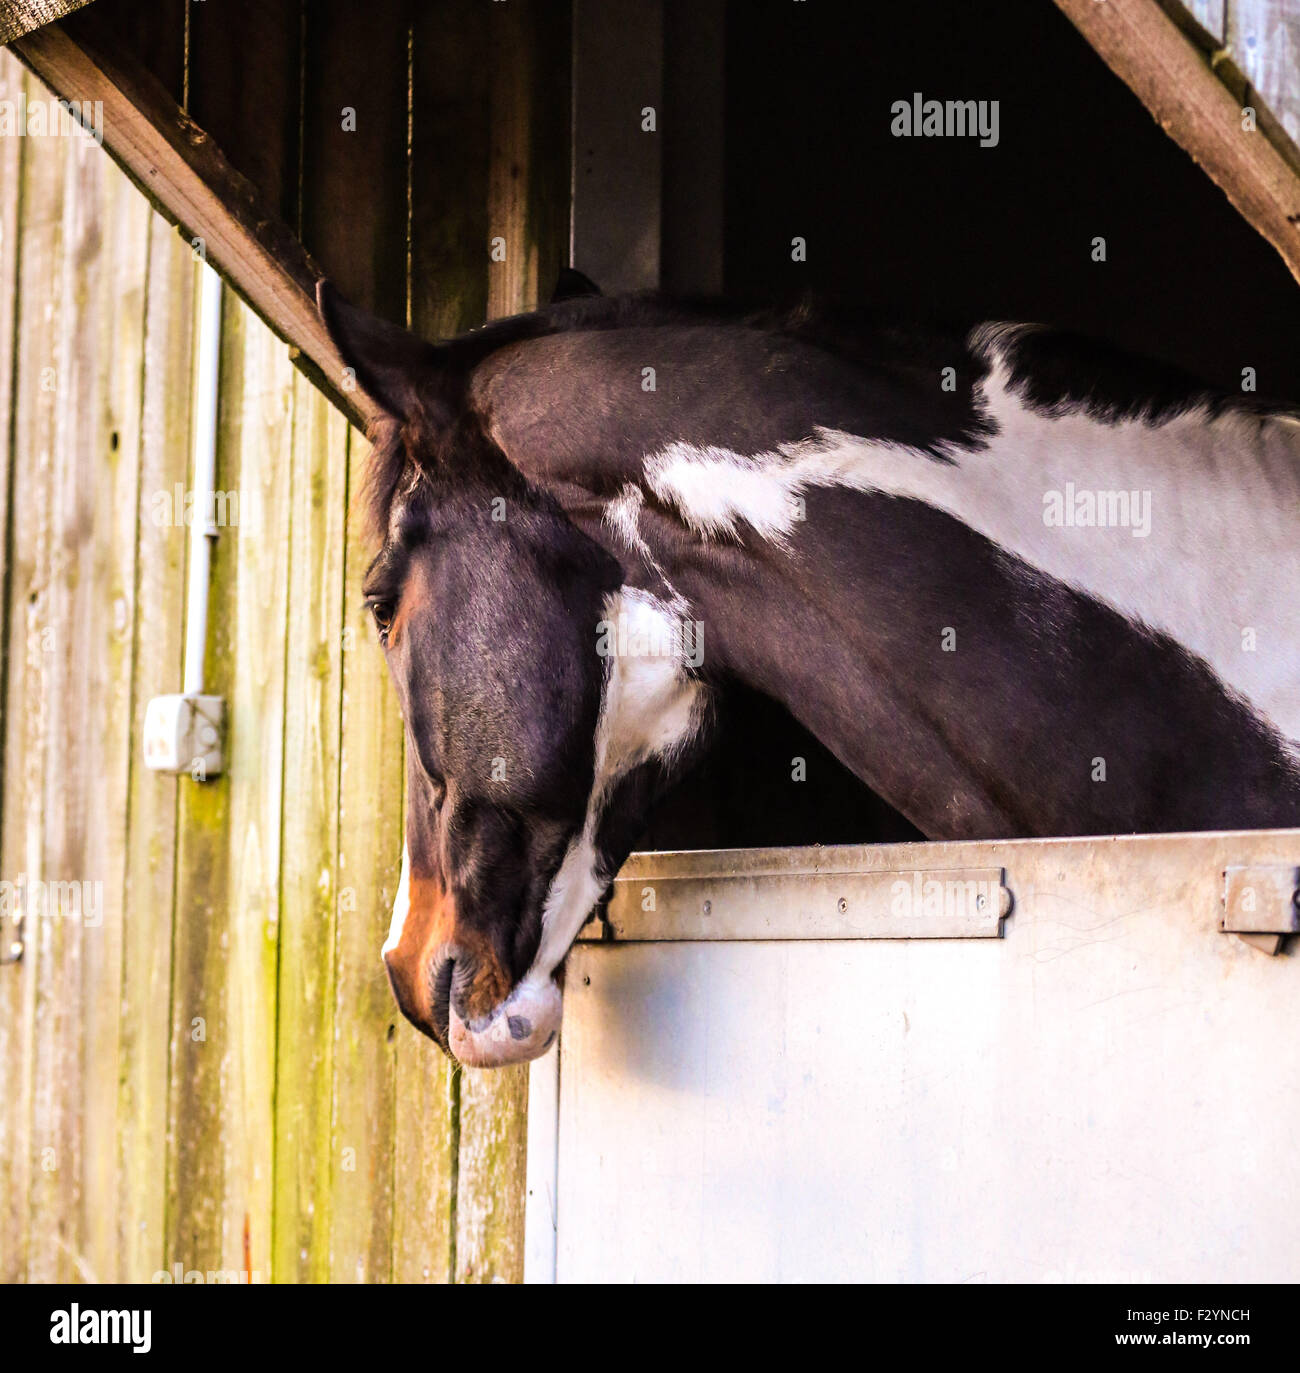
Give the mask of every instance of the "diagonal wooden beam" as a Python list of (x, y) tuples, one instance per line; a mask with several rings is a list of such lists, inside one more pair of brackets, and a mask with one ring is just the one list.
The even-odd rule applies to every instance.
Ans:
[(1253, 131), (1243, 128), (1243, 106), (1214, 69), (1212, 56), (1201, 51), (1155, 0), (1055, 0), (1059, 6), (1112, 69), (1141, 100), (1164, 130), (1180, 144), (1220, 187), (1238, 210), (1275, 248), (1300, 282), (1300, 176), (1291, 162), (1295, 150), (1268, 136), (1272, 121), (1266, 118)]
[(0, 44), (7, 44), (34, 30), (56, 21), (89, 3), (89, 0), (0, 0)]
[(295, 350), (294, 360), (354, 422), (364, 425), (374, 416), (370, 403), (359, 389), (348, 389), (343, 362), (335, 350), (316, 311), (314, 289), (321, 272), (293, 233), (261, 203), (255, 190), (150, 74), (127, 58), (79, 37), (75, 40), (56, 23), (27, 35), (12, 46), (21, 60), (63, 100), (102, 103), (102, 116), (96, 120), (107, 150), (158, 210), (189, 239), (202, 239), (205, 256), (258, 315)]

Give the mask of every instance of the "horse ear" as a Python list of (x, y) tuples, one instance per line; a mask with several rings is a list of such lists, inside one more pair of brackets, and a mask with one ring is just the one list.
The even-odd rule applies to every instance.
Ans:
[(351, 304), (323, 277), (316, 285), (317, 308), (332, 341), (363, 390), (388, 413), (400, 419), (409, 419), (419, 404), (421, 391), (438, 361), (438, 348), (411, 333)]
[(585, 297), (598, 297), (602, 294), (599, 287), (580, 271), (567, 266), (561, 268), (551, 298), (551, 303), (557, 303), (569, 299)]

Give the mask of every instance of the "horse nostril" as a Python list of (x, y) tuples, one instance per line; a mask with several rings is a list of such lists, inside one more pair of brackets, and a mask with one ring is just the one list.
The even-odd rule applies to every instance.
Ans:
[(434, 966), (431, 972), (431, 1006), (433, 1025), (439, 1039), (445, 1045), (447, 1041), (450, 1017), (450, 1000), (455, 961), (454, 956), (449, 954)]

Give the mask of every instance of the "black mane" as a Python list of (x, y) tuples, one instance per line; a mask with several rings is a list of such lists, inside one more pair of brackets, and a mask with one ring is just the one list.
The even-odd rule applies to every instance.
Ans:
[[(422, 412), (401, 423), (385, 417), (371, 427), (372, 452), (364, 500), (371, 529), (382, 536), (397, 489), (410, 472), (428, 475), (467, 445), (476, 451), (482, 472), (483, 446), (494, 447), (472, 419), (465, 393), (471, 372), (495, 352), (515, 344), (556, 334), (713, 325), (764, 332), (790, 338), (855, 366), (900, 380), (914, 389), (934, 379), (936, 415), (951, 398), (938, 395), (938, 378), (945, 368), (956, 368), (959, 392), (971, 402), (959, 429), (958, 446), (980, 448), (991, 432), (974, 398), (975, 389), (987, 376), (995, 357), (983, 340), (995, 335), (1013, 387), (1033, 409), (1054, 415), (1078, 409), (1107, 424), (1136, 420), (1157, 426), (1198, 408), (1213, 416), (1226, 412), (1300, 415), (1300, 408), (1247, 394), (1217, 389), (1173, 363), (1137, 357), (1103, 341), (1041, 325), (983, 326), (979, 321), (907, 325), (865, 309), (847, 308), (806, 296), (786, 306), (761, 306), (712, 298), (673, 298), (651, 291), (615, 296), (581, 296), (558, 301), (529, 312), (493, 321), (437, 345), (437, 377), (431, 377)], [(947, 460), (941, 444), (932, 456)]]

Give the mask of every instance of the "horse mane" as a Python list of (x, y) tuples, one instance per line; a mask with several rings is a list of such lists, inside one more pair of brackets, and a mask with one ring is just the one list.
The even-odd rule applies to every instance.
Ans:
[(366, 434), (372, 446), (359, 499), (367, 535), (381, 542), (385, 536), (394, 502), (403, 485), (430, 479), (440, 465), (455, 466), (458, 446), (467, 444), (480, 459), (485, 456), (483, 447), (496, 448), (467, 410), (464, 391), (470, 372), (491, 354), (514, 343), (557, 333), (705, 322), (743, 322), (746, 316), (739, 308), (711, 300), (676, 300), (650, 292), (622, 296), (574, 298), (486, 324), (443, 343), (443, 371), (427, 388), (416, 411), (405, 419), (383, 413), (371, 423)]
[[(963, 353), (977, 374), (987, 374), (992, 361), (990, 326), (976, 321), (906, 324), (868, 309), (834, 304), (807, 292), (786, 305), (759, 305), (713, 297), (671, 297), (655, 292), (575, 297), (488, 323), (440, 344), (442, 366), (416, 414), (405, 421), (383, 415), (368, 431), (373, 447), (362, 494), (367, 525), (373, 536), (383, 539), (395, 498), (404, 482), (436, 479), (437, 470), (495, 456), (508, 469), (510, 465), (484, 432), (465, 401), (469, 375), (490, 355), (513, 344), (560, 333), (697, 325), (723, 325), (784, 335), (863, 367), (889, 371), (903, 366), (935, 372)], [(1174, 364), (1138, 357), (1114, 345), (1046, 325), (993, 326), (1011, 384), (1032, 408), (1058, 415), (1078, 407), (1109, 423), (1138, 419), (1155, 425), (1197, 408), (1212, 418), (1225, 412), (1300, 417), (1300, 408), (1285, 401), (1227, 391), (1209, 385)]]

